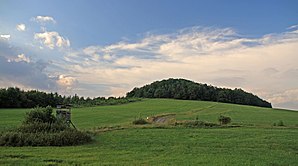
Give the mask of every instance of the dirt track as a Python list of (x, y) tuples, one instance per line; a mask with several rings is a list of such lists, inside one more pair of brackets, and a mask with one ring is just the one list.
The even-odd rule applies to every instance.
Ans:
[(155, 123), (165, 123), (170, 119), (175, 118), (175, 114), (167, 114), (165, 115), (157, 116), (153, 118), (152, 122)]

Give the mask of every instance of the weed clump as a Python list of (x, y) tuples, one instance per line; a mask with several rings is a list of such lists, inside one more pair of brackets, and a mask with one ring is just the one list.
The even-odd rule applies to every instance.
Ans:
[(145, 119), (141, 118), (137, 118), (139, 119), (135, 119), (132, 123), (135, 125), (139, 125), (148, 124), (148, 123)]
[(0, 133), (0, 146), (66, 146), (77, 145), (89, 142), (92, 140), (90, 133), (79, 131), (70, 127), (65, 121), (57, 119), (52, 113), (52, 108), (48, 107), (44, 108), (38, 107), (27, 113), (23, 122), (21, 126), (15, 130), (7, 132)]
[(218, 119), (218, 120), (221, 126), (222, 125), (226, 125), (230, 123), (231, 123), (231, 118), (226, 116), (220, 115)]
[(189, 128), (207, 128), (216, 127), (220, 126), (218, 124), (206, 122), (197, 120), (189, 120), (187, 121), (183, 121), (177, 122), (176, 121), (175, 126), (181, 126)]
[(281, 120), (280, 119), (277, 123), (273, 123), (273, 126), (285, 126), (283, 121)]

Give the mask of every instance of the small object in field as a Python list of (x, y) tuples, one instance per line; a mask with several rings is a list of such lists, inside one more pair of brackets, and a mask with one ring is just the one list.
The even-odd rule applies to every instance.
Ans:
[(71, 124), (76, 130), (76, 128), (72, 122), (71, 119), (71, 105), (69, 104), (65, 105), (57, 105), (56, 115), (57, 119), (61, 120), (65, 120), (65, 121), (68, 125)]
[(220, 125), (226, 125), (230, 123), (231, 123), (231, 118), (226, 116), (220, 115), (218, 119), (218, 120), (220, 123)]

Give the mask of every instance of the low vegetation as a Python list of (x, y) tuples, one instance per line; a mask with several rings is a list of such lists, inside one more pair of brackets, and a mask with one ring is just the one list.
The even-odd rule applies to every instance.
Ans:
[(273, 123), (273, 126), (285, 126), (284, 122), (281, 120), (280, 119), (277, 123)]
[(52, 114), (52, 108), (48, 107), (44, 108), (38, 107), (26, 114), (25, 119), (20, 127), (14, 130), (6, 132), (2, 132), (0, 136), (0, 146), (63, 146), (78, 145), (86, 143), (91, 141), (91, 134), (77, 130), (69, 127), (69, 126), (63, 119), (59, 120)]
[(179, 121), (175, 123), (175, 126), (181, 126), (189, 128), (206, 128), (219, 127), (221, 126), (215, 123), (206, 122), (198, 120), (187, 120), (185, 121)]
[(140, 125), (147, 124), (150, 123), (145, 120), (146, 119), (141, 118), (137, 118), (139, 119), (136, 119), (131, 123), (135, 125)]
[(140, 125), (153, 124), (152, 128), (153, 126), (154, 128), (154, 124), (158, 124), (155, 127), (159, 128), (160, 126), (161, 125), (167, 126), (172, 128), (176, 126), (177, 127), (196, 128), (210, 128), (229, 127), (233, 127), (236, 125), (231, 126), (227, 126), (230, 122), (231, 124), (231, 118), (226, 116), (220, 115), (218, 119), (219, 123), (220, 124), (215, 123), (207, 122), (200, 120), (199, 119), (197, 116), (195, 120), (176, 120), (175, 118), (175, 114), (166, 114), (162, 115), (159, 115), (147, 117), (147, 119), (142, 118), (140, 117), (132, 122), (132, 124), (136, 125)]
[(222, 125), (226, 125), (230, 123), (231, 123), (231, 118), (226, 116), (220, 115), (218, 118), (219, 123)]

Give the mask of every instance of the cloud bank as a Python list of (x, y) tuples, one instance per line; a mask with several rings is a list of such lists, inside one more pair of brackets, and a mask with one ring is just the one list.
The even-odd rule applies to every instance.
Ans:
[[(171, 34), (157, 35), (152, 34), (145, 37), (140, 41), (132, 43), (121, 42), (106, 46), (90, 46), (80, 50), (68, 54), (64, 58), (72, 72), (77, 74), (79, 80), (86, 80), (93, 83), (115, 84), (119, 83), (123, 86), (110, 87), (116, 89), (109, 94), (118, 95), (123, 95), (134, 87), (149, 83), (152, 81), (172, 77), (178, 78), (179, 77), (223, 87), (236, 88), (240, 87), (246, 90), (254, 93), (272, 102), (275, 107), (284, 106), (284, 102), (291, 103), (298, 103), (297, 98), (289, 97), (294, 95), (298, 96), (296, 92), (298, 80), (297, 64), (298, 58), (295, 53), (298, 51), (298, 34), (295, 30), (286, 32), (279, 34), (269, 34), (259, 38), (250, 38), (237, 34), (236, 31), (230, 28), (213, 28), (191, 27)], [(286, 107), (288, 108), (297, 109), (297, 107)], [(291, 93), (283, 93), (291, 90)]]

